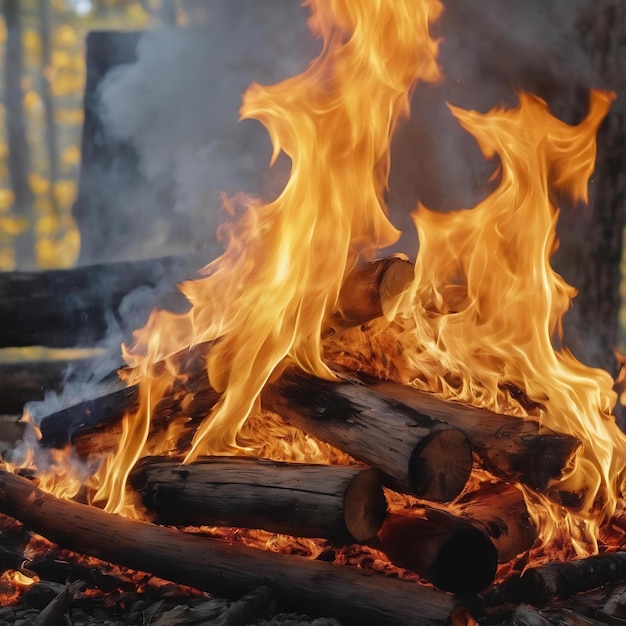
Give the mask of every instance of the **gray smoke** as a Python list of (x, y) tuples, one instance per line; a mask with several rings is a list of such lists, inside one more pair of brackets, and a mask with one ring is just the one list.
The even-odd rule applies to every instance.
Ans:
[[(109, 140), (129, 143), (138, 154), (138, 174), (145, 182), (146, 198), (134, 198), (138, 216), (136, 233), (143, 255), (160, 255), (164, 249), (182, 252), (209, 246), (209, 256), (215, 256), (219, 249), (215, 244), (215, 232), (223, 217), (221, 213), (222, 195), (242, 192), (258, 196), (275, 195), (277, 182), (284, 178), (284, 170), (269, 171), (270, 145), (264, 129), (254, 121), (238, 122), (238, 115), (243, 93), (252, 81), (271, 84), (302, 71), (313, 56), (316, 44), (308, 34), (306, 26), (307, 12), (295, 2), (284, 0), (257, 1), (246, 0), (235, 3), (215, 2), (208, 4), (206, 22), (186, 28), (166, 28), (147, 33), (140, 39), (135, 63), (120, 66), (108, 73), (99, 88), (99, 107)], [(142, 219), (145, 203), (152, 203), (148, 219)]]

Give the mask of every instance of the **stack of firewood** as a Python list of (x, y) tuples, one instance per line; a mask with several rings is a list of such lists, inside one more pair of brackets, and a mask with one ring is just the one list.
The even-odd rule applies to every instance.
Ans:
[[(457, 602), (449, 595), (408, 580), (399, 580), (316, 560), (269, 552), (183, 532), (175, 527), (202, 526), (257, 529), (299, 537), (322, 538), (337, 547), (356, 542), (382, 554), (400, 568), (395, 574), (409, 579), (406, 569), (445, 591), (468, 597), (490, 586), (498, 566), (531, 547), (538, 536), (516, 482), (548, 495), (581, 446), (576, 438), (548, 431), (532, 419), (519, 419), (443, 400), (396, 383), (365, 378), (336, 367), (337, 381), (321, 380), (291, 368), (266, 386), (261, 399), (263, 407), (288, 423), (350, 456), (350, 465), (315, 465), (246, 457), (205, 457), (184, 466), (179, 456), (145, 457), (132, 469), (129, 484), (138, 494), (152, 524), (105, 513), (96, 507), (60, 500), (43, 492), (25, 475), (0, 472), (0, 511), (22, 521), (28, 528), (69, 549), (235, 599), (259, 586), (269, 586), (283, 608), (337, 617), (351, 623), (444, 624)], [(106, 454), (118, 445), (122, 416), (138, 404), (138, 388), (120, 382), (115, 390), (43, 417), (40, 426), (42, 447), (72, 447), (82, 457)], [(195, 429), (220, 396), (209, 385), (204, 368), (209, 345), (202, 345), (177, 357), (182, 375), (154, 409), (151, 422), (153, 436), (174, 419), (186, 422), (171, 453), (184, 452)], [(404, 289), (412, 273), (407, 260), (392, 258), (358, 269), (345, 283), (338, 314), (328, 321), (328, 333), (381, 316), (387, 302)], [(498, 592), (500, 598), (531, 601), (539, 594), (529, 574)], [(470, 490), (466, 486), (475, 461), (497, 479)], [(388, 499), (400, 498), (407, 495), (405, 510), (389, 511)], [(537, 584), (549, 596), (567, 593), (545, 581)], [(606, 579), (606, 566), (597, 565), (595, 582)], [(442, 510), (441, 504), (455, 499), (455, 514)], [(577, 583), (566, 592), (581, 590), (585, 584)]]

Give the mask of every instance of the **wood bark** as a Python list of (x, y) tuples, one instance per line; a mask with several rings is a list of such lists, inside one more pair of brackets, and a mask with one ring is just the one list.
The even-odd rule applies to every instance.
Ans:
[(343, 328), (353, 327), (382, 316), (392, 310), (396, 300), (412, 281), (414, 274), (414, 266), (405, 258), (401, 256), (393, 256), (384, 259), (373, 261), (351, 271), (345, 279), (341, 289), (335, 313), (327, 322), (326, 336)]
[(130, 473), (130, 485), (141, 494), (142, 503), (156, 518), (159, 523), (183, 526), (219, 526), (253, 528), (302, 537), (315, 537), (362, 542), (374, 538), (381, 526), (386, 514), (386, 501), (378, 472), (364, 467), (334, 466), (282, 463), (247, 457), (202, 457), (189, 465), (162, 457), (148, 457), (141, 460)]
[(508, 580), (503, 586), (504, 595), (507, 600), (514, 602), (524, 602), (534, 605), (541, 606), (553, 598), (560, 598), (565, 599), (579, 592), (588, 591), (609, 583), (626, 580), (626, 552), (620, 551), (561, 563), (552, 563), (533, 568), (527, 569), (521, 577)]
[(266, 386), (261, 396), (263, 405), (284, 418), (292, 425), (330, 444), (382, 472), (384, 483), (393, 489), (433, 501), (448, 501), (459, 495), (466, 483), (472, 468), (471, 445), (463, 432), (400, 404), (390, 402), (365, 385), (352, 381), (327, 381), (301, 374), (292, 369), (283, 374), (277, 382)]
[(372, 573), (290, 555), (272, 553), (202, 537), (187, 535), (179, 531), (113, 515), (96, 508), (58, 499), (41, 491), (27, 479), (0, 470), (0, 510), (24, 523), (29, 528), (65, 548), (138, 570), (147, 571), (171, 581), (188, 585), (230, 598), (236, 598), (260, 586), (267, 586), (272, 590), (279, 606), (287, 610), (305, 611), (312, 615), (335, 616), (344, 624), (437, 626), (445, 622), (453, 609), (455, 602), (451, 596), (414, 583), (392, 579)]
[[(293, 373), (285, 373), (278, 382), (267, 385), (262, 395), (262, 401), (266, 407), (282, 416), (293, 425), (342, 450), (359, 460), (381, 471), (386, 486), (427, 499), (439, 501), (450, 500), (461, 492), (470, 474), (472, 465), (471, 445), (462, 432), (430, 418), (418, 415), (407, 407), (389, 402), (359, 383), (326, 381)], [(80, 436), (94, 436), (96, 449), (103, 450), (97, 441), (96, 429), (101, 423), (109, 433), (127, 409), (132, 409), (138, 401), (137, 387), (129, 387), (79, 404), (44, 418), (40, 424), (42, 445), (60, 447)], [(158, 420), (184, 417), (202, 419), (218, 397), (203, 377), (199, 386), (189, 392), (193, 405), (180, 404), (190, 390), (182, 387), (180, 401), (176, 396), (163, 398), (152, 413)], [(159, 429), (153, 418), (151, 428)]]
[(482, 590), (492, 583), (497, 569), (498, 554), (488, 535), (478, 528), (448, 513), (431, 509), (425, 509), (422, 516), (393, 513), (389, 515), (379, 533), (380, 547), (396, 565), (413, 571), (439, 588), (463, 596), (470, 596)]
[[(177, 282), (192, 276), (202, 263), (198, 257), (165, 257), (157, 259), (86, 266), (67, 270), (54, 270), (39, 272), (12, 272), (0, 273), (0, 317), (3, 321), (0, 331), (0, 347), (41, 345), (49, 347), (72, 347), (78, 345), (94, 345), (117, 327), (128, 335), (146, 321), (151, 310), (157, 306), (179, 311), (188, 308), (188, 303), (175, 286)], [(132, 306), (132, 315), (121, 309), (123, 305)], [(134, 303), (124, 299), (128, 296), (135, 296)]]
[(445, 422), (463, 430), (472, 442), (476, 454), (487, 469), (507, 481), (519, 481), (541, 492), (546, 492), (554, 481), (559, 479), (582, 445), (576, 437), (556, 433), (539, 425), (535, 420), (518, 418), (494, 413), (488, 410), (440, 399), (435, 396), (398, 383), (377, 379), (368, 376), (365, 380), (376, 392), (390, 400), (409, 406), (417, 412)]
[(477, 490), (465, 493), (455, 503), (455, 511), (461, 518), (484, 531), (491, 539), (498, 552), (498, 561), (505, 564), (519, 554), (531, 548), (538, 537), (538, 531), (528, 512), (523, 495), (519, 489), (512, 485), (505, 483), (490, 483), (482, 486)]

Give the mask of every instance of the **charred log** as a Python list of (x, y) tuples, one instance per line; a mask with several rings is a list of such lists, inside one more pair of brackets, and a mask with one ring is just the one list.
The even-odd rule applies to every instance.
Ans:
[[(355, 458), (381, 471), (386, 485), (431, 500), (450, 500), (461, 492), (469, 476), (472, 465), (471, 447), (465, 435), (459, 430), (415, 412), (399, 404), (391, 403), (357, 382), (332, 382), (287, 372), (277, 383), (268, 385), (262, 397), (265, 406), (284, 417), (295, 426), (346, 452)], [(75, 406), (44, 418), (41, 423), (42, 445), (61, 446), (81, 435), (92, 433), (98, 425), (119, 421), (126, 409), (136, 407), (137, 387), (129, 387)], [(162, 399), (154, 411), (153, 428), (157, 428), (158, 420), (170, 420), (180, 416), (203, 418), (217, 397), (203, 376), (197, 380), (198, 387), (180, 386), (181, 398), (191, 391), (192, 402), (183, 409), (175, 393)]]
[(187, 535), (179, 531), (113, 515), (96, 508), (58, 499), (41, 491), (27, 479), (0, 470), (0, 510), (22, 522), (34, 531), (63, 547), (135, 569), (149, 572), (171, 581), (188, 585), (230, 598), (236, 598), (260, 586), (267, 586), (272, 590), (280, 607), (288, 610), (296, 608), (314, 615), (335, 616), (346, 624), (434, 626), (445, 622), (454, 607), (454, 600), (448, 595), (413, 583), (391, 579), (375, 574), (302, 558), (256, 550), (207, 538)]
[[(104, 338), (115, 323), (128, 334), (146, 321), (151, 310), (157, 306), (179, 311), (188, 308), (188, 303), (175, 286), (180, 280), (192, 276), (201, 264), (200, 259), (188, 257), (166, 257), (144, 261), (124, 262), (87, 266), (66, 270), (53, 270), (37, 272), (16, 272), (0, 273), (0, 316), (4, 322), (0, 328), (0, 346), (24, 346), (71, 347), (79, 345), (92, 345)], [(125, 297), (135, 290), (141, 290), (138, 309), (129, 321), (132, 327), (126, 328), (120, 307)]]
[(441, 589), (465, 596), (470, 596), (487, 587), (493, 581), (497, 568), (498, 554), (486, 533), (466, 522), (447, 513), (426, 508), (423, 517), (401, 514), (390, 514), (379, 533), (380, 547), (397, 566), (412, 570)]
[(608, 583), (626, 580), (626, 552), (620, 551), (590, 557), (583, 559), (559, 563), (552, 563), (526, 570), (521, 577), (512, 579), (503, 586), (504, 596), (511, 602), (524, 602), (539, 606), (544, 604), (553, 598), (560, 598), (565, 599), (577, 593), (592, 590)]
[(373, 538), (381, 527), (386, 514), (386, 502), (379, 476), (375, 470), (359, 467), (280, 463), (247, 457), (205, 457), (187, 465), (162, 457), (148, 457), (141, 460), (130, 475), (130, 484), (140, 493), (144, 506), (156, 515), (158, 523), (186, 526), (200, 525), (254, 528), (296, 536), (365, 541)]
[(524, 498), (520, 490), (512, 485), (504, 483), (491, 483), (482, 486), (477, 490), (465, 494), (455, 502), (455, 507), (459, 512), (459, 516), (463, 519), (487, 533), (498, 552), (498, 559), (500, 563), (506, 563), (519, 554), (529, 549), (534, 543), (538, 537), (537, 529), (529, 515)]
[(554, 480), (559, 480), (581, 447), (580, 441), (573, 436), (554, 433), (534, 420), (501, 415), (488, 410), (440, 399), (435, 396), (401, 384), (367, 377), (367, 383), (380, 394), (388, 399), (410, 407), (419, 413), (440, 420), (463, 430), (472, 442), (476, 454), (487, 469), (499, 477), (511, 482), (519, 481), (541, 492), (546, 492)]
[(396, 299), (408, 286), (414, 277), (414, 266), (406, 259), (399, 255), (371, 262), (350, 272), (344, 281), (337, 304), (337, 311), (327, 322), (327, 334), (332, 331), (359, 325), (366, 322), (382, 316), (393, 306)]
[(267, 386), (262, 394), (262, 404), (281, 416), (294, 426), (340, 449), (357, 459), (381, 471), (386, 485), (396, 490), (434, 501), (449, 501), (461, 492), (469, 476), (472, 466), (471, 445), (463, 432), (400, 404), (390, 402), (365, 385), (352, 381), (327, 381), (301, 374), (292, 369), (284, 373), (276, 383)]

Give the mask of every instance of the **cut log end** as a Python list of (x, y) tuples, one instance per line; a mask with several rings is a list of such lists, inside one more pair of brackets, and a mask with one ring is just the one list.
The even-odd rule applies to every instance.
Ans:
[(429, 581), (440, 589), (465, 596), (470, 596), (487, 587), (493, 580), (497, 567), (497, 551), (486, 534), (481, 530), (444, 512), (430, 509), (425, 518), (402, 514), (390, 514), (384, 524), (379, 534), (382, 549), (396, 565), (413, 571)]
[(409, 467), (409, 477), (415, 494), (419, 497), (434, 501), (446, 502), (455, 498), (463, 489), (471, 473), (473, 463), (471, 445), (466, 435), (460, 430), (452, 428), (443, 428), (432, 433), (422, 441), (412, 454)]
[(344, 496), (344, 510), (346, 527), (351, 536), (358, 541), (366, 541), (375, 537), (386, 516), (387, 510), (387, 503), (384, 494), (379, 473), (375, 470), (361, 471), (356, 475), (347, 489)]
[(556, 480), (560, 479), (568, 466), (572, 463), (582, 446), (580, 441), (570, 436), (553, 434), (549, 437), (538, 435), (528, 442), (529, 448), (527, 462), (523, 468), (528, 476), (528, 484), (539, 491), (543, 492)]

